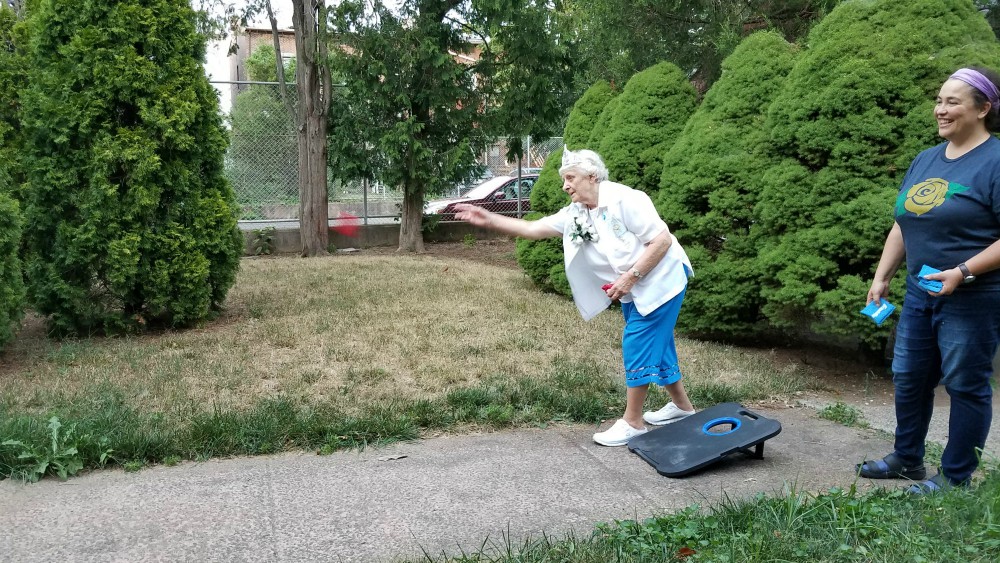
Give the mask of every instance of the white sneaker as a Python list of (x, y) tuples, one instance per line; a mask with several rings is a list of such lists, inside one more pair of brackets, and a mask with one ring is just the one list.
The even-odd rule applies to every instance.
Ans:
[(673, 402), (669, 402), (664, 407), (656, 411), (648, 411), (644, 413), (643, 418), (645, 422), (655, 425), (662, 425), (672, 423), (695, 414), (696, 410), (685, 411), (676, 406)]
[(645, 428), (641, 429), (637, 429), (633, 427), (623, 419), (618, 419), (613, 426), (603, 432), (598, 432), (593, 435), (593, 440), (600, 445), (609, 446), (619, 446), (626, 445), (632, 438), (643, 434), (649, 431)]

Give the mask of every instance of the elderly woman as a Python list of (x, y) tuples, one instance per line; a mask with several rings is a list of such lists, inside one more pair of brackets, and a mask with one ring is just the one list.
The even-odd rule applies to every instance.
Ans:
[[(938, 133), (946, 141), (917, 155), (906, 174), (894, 207), (895, 222), (889, 233), (866, 300), (879, 302), (888, 295), (889, 283), (905, 258), (907, 270), (906, 291), (896, 334), (892, 367), (895, 398), (896, 425), (894, 451), (880, 460), (867, 461), (858, 467), (861, 477), (877, 479), (903, 478), (919, 481), (925, 479), (924, 446), (934, 406), (934, 390), (940, 383), (951, 397), (948, 441), (942, 456), (939, 474), (910, 487), (912, 493), (926, 493), (950, 486), (969, 484), (992, 424), (992, 362), (1000, 342), (1000, 141), (992, 133), (1000, 130), (1000, 78), (988, 69), (963, 68), (952, 74), (939, 90), (934, 111)], [(924, 264), (940, 271), (923, 277), (942, 284), (937, 291), (921, 288), (919, 276)]]
[[(565, 148), (560, 171), (564, 191), (571, 197), (571, 203), (554, 214), (533, 222), (491, 213), (477, 206), (461, 205), (457, 217), (478, 226), (529, 239), (562, 236), (566, 271), (575, 303), (584, 319), (589, 321), (615, 301), (620, 301), (625, 321), (622, 344), (627, 391), (625, 414), (608, 429), (593, 436), (594, 441), (605, 446), (624, 446), (630, 439), (648, 431), (643, 422), (656, 425), (677, 421), (695, 412), (681, 381), (673, 334), (689, 276), (692, 272), (688, 257), (657, 213), (650, 199), (645, 193), (608, 180), (608, 172), (599, 154), (589, 150), (571, 151)], [(649, 383), (665, 386), (672, 400), (660, 410), (642, 413)]]

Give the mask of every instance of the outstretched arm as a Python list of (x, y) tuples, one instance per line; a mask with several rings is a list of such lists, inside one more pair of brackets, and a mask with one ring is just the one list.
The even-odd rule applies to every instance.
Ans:
[(539, 221), (527, 221), (490, 212), (478, 206), (467, 204), (458, 204), (454, 207), (457, 209), (456, 218), (470, 223), (476, 226), (520, 237), (534, 240), (562, 235), (562, 233)]

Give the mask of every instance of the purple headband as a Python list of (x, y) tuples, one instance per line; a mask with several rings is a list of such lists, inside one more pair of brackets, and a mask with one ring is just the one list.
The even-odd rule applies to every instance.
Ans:
[(991, 104), (991, 112), (995, 112), (1000, 111), (1000, 92), (995, 84), (983, 74), (975, 70), (967, 68), (961, 68), (951, 75), (948, 79), (956, 79), (966, 83), (985, 95), (988, 100)]

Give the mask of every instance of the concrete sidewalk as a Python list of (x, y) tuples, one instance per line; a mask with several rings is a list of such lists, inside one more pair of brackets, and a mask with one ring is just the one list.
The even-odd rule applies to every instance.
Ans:
[[(818, 418), (813, 408), (752, 408), (783, 423), (782, 433), (765, 443), (763, 461), (736, 454), (696, 474), (680, 479), (665, 478), (626, 448), (604, 448), (590, 441), (595, 427), (578, 425), (435, 438), (383, 448), (321, 456), (305, 453), (188, 463), (127, 474), (120, 470), (99, 471), (62, 482), (52, 479), (29, 485), (7, 481), (0, 483), (0, 560), (16, 562), (53, 561), (389, 561), (477, 551), (485, 541), (518, 546), (529, 536), (589, 535), (597, 522), (644, 517), (697, 504), (706, 506), (763, 492), (780, 492), (786, 487), (820, 492), (832, 486), (871, 485), (867, 480), (855, 481), (854, 463), (890, 452), (891, 443), (874, 431), (847, 428)], [(937, 410), (935, 420), (948, 416), (946, 407)], [(888, 481), (880, 484), (902, 487), (902, 481)]]

